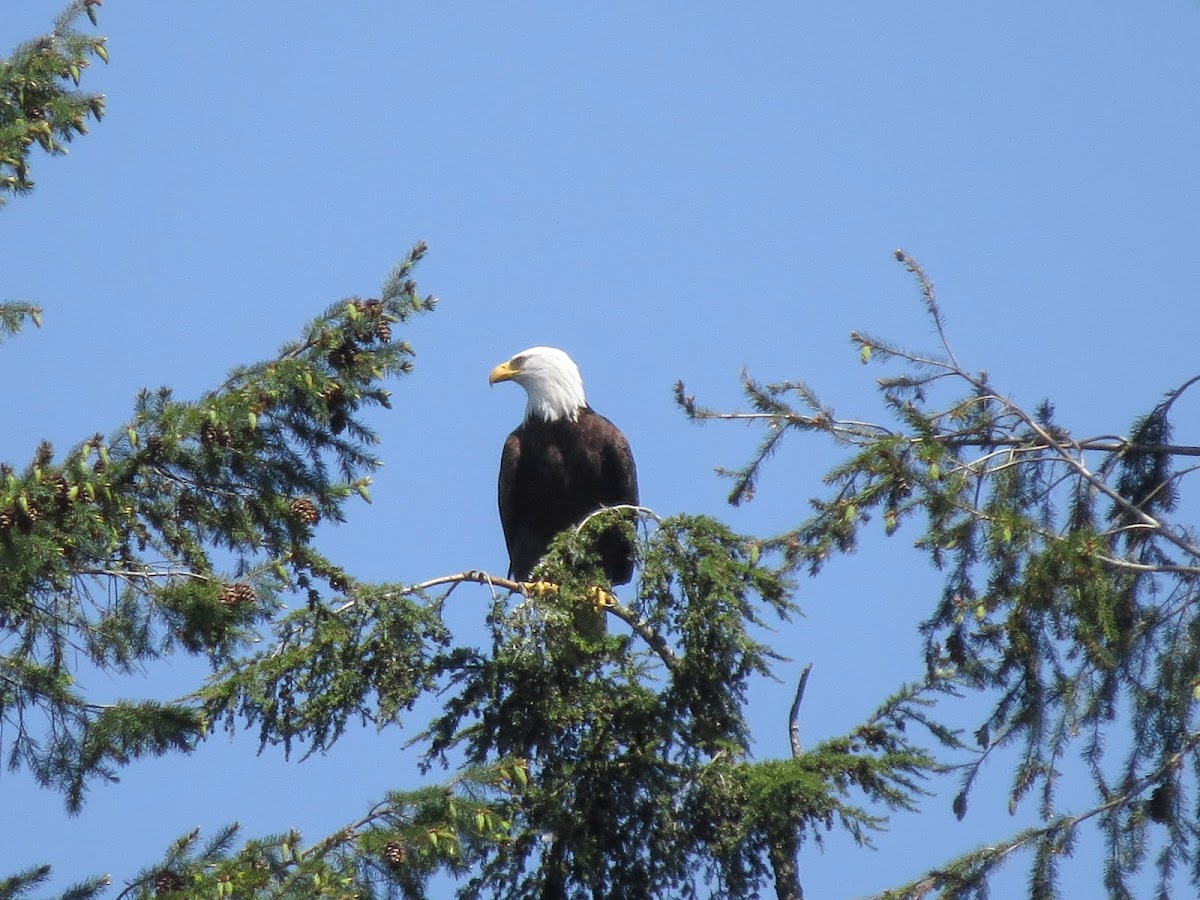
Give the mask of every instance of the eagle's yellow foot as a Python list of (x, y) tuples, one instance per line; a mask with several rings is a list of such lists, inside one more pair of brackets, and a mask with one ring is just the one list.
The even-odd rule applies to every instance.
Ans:
[(597, 611), (601, 611), (612, 608), (617, 605), (617, 599), (615, 595), (601, 587), (597, 586), (592, 586), (587, 592), (587, 597), (594, 605)]
[(558, 593), (560, 588), (558, 584), (549, 581), (539, 580), (524, 582), (519, 582), (521, 591), (527, 596), (532, 597), (539, 597)]

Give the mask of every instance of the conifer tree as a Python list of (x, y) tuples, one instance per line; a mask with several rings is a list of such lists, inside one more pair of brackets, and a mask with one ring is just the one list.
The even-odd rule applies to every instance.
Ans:
[[(808, 517), (774, 537), (739, 536), (712, 517), (608, 510), (554, 541), (538, 589), (474, 570), (394, 585), (363, 583), (319, 550), (313, 526), (346, 517), (354, 497), (368, 498), (377, 442), (364, 413), (391, 403), (386, 382), (410, 370), (413, 350), (394, 330), (435, 305), (411, 277), (425, 247), (419, 243), (386, 279), (378, 296), (336, 301), (269, 360), (235, 369), (221, 385), (193, 400), (146, 390), (125, 422), (61, 452), (43, 443), (28, 461), (0, 463), (0, 714), (5, 757), (84, 815), (88, 786), (149, 754), (185, 753), (218, 728), (256, 728), (260, 742), (293, 753), (336, 752), (339, 737), (362, 722), (406, 730), (422, 750), (427, 786), (388, 794), (327, 836), (243, 836), (236, 827), (184, 834), (141, 863), (66, 890), (61, 897), (424, 897), (432, 874), (451, 873), (467, 898), (802, 897), (804, 850), (840, 828), (865, 847), (894, 810), (919, 810), (929, 780), (950, 764), (962, 777), (954, 812), (969, 815), (975, 772), (1000, 748), (1019, 748), (1009, 803), (1038, 801), (1043, 823), (892, 887), (883, 897), (985, 897), (991, 874), (1023, 853), (1030, 864), (1030, 897), (1057, 896), (1060, 862), (1094, 821), (1107, 842), (1103, 887), (1111, 897), (1127, 897), (1129, 875), (1153, 864), (1166, 893), (1183, 865), (1198, 888), (1195, 705), (1200, 694), (1200, 634), (1193, 611), (1200, 541), (1173, 518), (1195, 448), (1171, 443), (1176, 404), (1197, 378), (1168, 393), (1121, 438), (1079, 438), (1056, 422), (1049, 402), (1028, 413), (956, 359), (929, 278), (902, 253), (942, 343), (940, 355), (917, 353), (867, 335), (852, 336), (863, 362), (892, 360), (905, 370), (879, 382), (890, 422), (839, 419), (804, 382), (744, 383), (750, 412), (705, 410), (678, 385), (679, 407), (693, 419), (761, 422), (766, 434), (758, 453), (732, 476), (731, 502), (749, 501), (768, 458), (795, 432), (831, 439), (846, 451)], [(752, 759), (745, 695), (779, 658), (763, 635), (794, 612), (792, 591), (876, 520), (888, 535), (918, 528), (917, 545), (946, 575), (923, 625), (925, 678), (882, 699), (876, 712), (847, 734), (805, 747), (798, 724), (808, 672), (796, 687), (788, 758)], [(28, 192), (33, 152), (55, 152), (103, 113), (103, 98), (78, 92), (82, 69), (107, 45), (75, 28), (100, 0), (79, 0), (41, 37), (0, 62), (0, 195)], [(77, 683), (80, 664), (118, 675), (180, 653), (209, 659), (213, 674), (185, 696), (98, 704)], [(603, 581), (593, 537), (614, 523), (637, 531), (640, 575), (622, 599), (593, 589)], [(1096, 784), (1094, 806), (1063, 814), (1054, 805), (1059, 760), (1076, 753)], [(441, 619), (453, 591), (473, 591), (487, 609), (485, 640), (468, 643)], [(938, 701), (968, 692), (988, 705), (969, 740), (938, 723)], [(0, 876), (0, 898), (33, 897), (53, 876), (46, 860)], [(580, 606), (596, 604), (626, 627), (595, 634), (574, 628)], [(41, 316), (33, 304), (5, 304), (0, 321), (7, 335)], [(428, 694), (442, 704), (429, 721), (409, 721), (415, 702)], [(1116, 731), (1131, 748), (1119, 761), (1104, 751)]]
[[(384, 380), (409, 371), (412, 349), (392, 329), (434, 305), (411, 281), (420, 245), (389, 276), (378, 297), (334, 303), (272, 359), (235, 370), (221, 386), (192, 401), (164, 389), (141, 394), (128, 421), (60, 453), (43, 443), (29, 462), (0, 467), (0, 602), (4, 652), (0, 699), (6, 757), (81, 812), (89, 785), (148, 754), (186, 753), (216, 727), (257, 727), (262, 743), (329, 751), (352, 721), (397, 725), (419, 695), (436, 687), (448, 699), (423, 732), (430, 787), (390, 794), (329, 837), (307, 842), (294, 833), (245, 840), (236, 829), (183, 835), (139, 872), (122, 872), (120, 896), (419, 896), (435, 870), (463, 874), (463, 896), (702, 896), (715, 883), (732, 896), (750, 895), (772, 867), (791, 873), (779, 896), (800, 896), (793, 855), (803, 834), (839, 822), (860, 837), (881, 821), (846, 799), (853, 786), (885, 805), (906, 806), (929, 759), (896, 728), (921, 692), (904, 690), (853, 735), (781, 762), (752, 763), (743, 708), (749, 680), (767, 673), (775, 654), (751, 634), (760, 621), (790, 612), (787, 580), (762, 564), (752, 543), (705, 517), (643, 518), (642, 577), (633, 601), (606, 608), (629, 625), (628, 635), (592, 639), (571, 627), (580, 603), (591, 603), (599, 573), (588, 527), (560, 539), (542, 572), (559, 589), (524, 597), (522, 586), (473, 571), (411, 585), (363, 585), (324, 556), (311, 540), (317, 521), (344, 518), (347, 499), (368, 493), (375, 438), (361, 413), (390, 403)], [(72, 90), (90, 54), (103, 57), (104, 41), (74, 30), (97, 2), (69, 6), (50, 35), (26, 44), (4, 63), (7, 190), (27, 192), (34, 145), (52, 153), (103, 111), (103, 99)], [(178, 653), (202, 655), (215, 673), (187, 697), (96, 704), (75, 680), (80, 664), (119, 674)], [(439, 615), (446, 595), (465, 583), (491, 598), (489, 647), (457, 644)], [(30, 896), (51, 874), (40, 861), (0, 882), (0, 897)], [(40, 313), (14, 304), (5, 311), (9, 332)], [(100, 875), (63, 896), (98, 897), (109, 882)], [(288, 613), (284, 598), (303, 600)]]

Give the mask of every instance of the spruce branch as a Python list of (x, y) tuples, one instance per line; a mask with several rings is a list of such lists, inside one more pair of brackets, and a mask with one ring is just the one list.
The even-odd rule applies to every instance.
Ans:
[(43, 783), (62, 790), (72, 811), (78, 810), (90, 778), (112, 778), (115, 769), (142, 754), (189, 750), (206, 732), (194, 700), (100, 708), (91, 703), (73, 674), (80, 663), (118, 674), (131, 672), (177, 652), (206, 655), (218, 666), (258, 640), (260, 626), (277, 616), (279, 594), (294, 589), (314, 596), (320, 583), (337, 593), (348, 577), (316, 548), (312, 526), (322, 519), (340, 521), (352, 497), (369, 498), (370, 474), (378, 464), (364, 412), (389, 403), (381, 383), (411, 369), (412, 348), (391, 336), (392, 326), (432, 307), (432, 298), (420, 298), (408, 274), (425, 249), (419, 244), (384, 283), (383, 298), (340, 300), (308, 324), (304, 340), (287, 345), (274, 359), (235, 370), (220, 387), (191, 402), (177, 400), (169, 389), (140, 392), (131, 418), (109, 435), (96, 434), (59, 457), (49, 442), (41, 444), (25, 467), (0, 464), (0, 640), (6, 649), (0, 661), (0, 717), (14, 725), (6, 738), (11, 764), (28, 766)]
[(1060, 854), (1068, 850), (1073, 833), (1084, 823), (1140, 803), (1147, 790), (1161, 784), (1168, 775), (1179, 769), (1188, 757), (1196, 758), (1200, 735), (1194, 735), (1185, 746), (1154, 770), (1137, 779), (1127, 781), (1122, 790), (1111, 794), (1105, 801), (1080, 813), (1057, 816), (1045, 824), (1025, 829), (1008, 839), (994, 845), (975, 849), (909, 883), (873, 896), (867, 900), (919, 900), (937, 891), (942, 896), (958, 896), (964, 891), (981, 885), (1016, 854), (1043, 845), (1051, 847), (1053, 853)]
[[(1200, 633), (1195, 626), (1200, 578), (1200, 539), (1173, 517), (1183, 487), (1200, 466), (1177, 466), (1174, 461), (1200, 456), (1199, 446), (1173, 440), (1170, 414), (1200, 376), (1187, 379), (1124, 433), (1078, 437), (1057, 422), (1049, 402), (1028, 410), (990, 385), (987, 374), (967, 371), (955, 355), (932, 283), (917, 262), (897, 253), (914, 278), (944, 355), (923, 353), (856, 331), (851, 338), (863, 362), (886, 360), (906, 367), (900, 375), (878, 380), (889, 422), (837, 416), (808, 389), (793, 392), (789, 381), (770, 387), (742, 378), (749, 410), (729, 413), (704, 408), (678, 384), (675, 399), (690, 419), (758, 423), (765, 435), (749, 463), (728, 473), (735, 479), (734, 503), (749, 496), (768, 456), (778, 450), (784, 433), (797, 431), (824, 436), (850, 453), (825, 476), (827, 496), (812, 500), (813, 514), (796, 526), (759, 542), (762, 553), (788, 572), (803, 566), (815, 576), (833, 553), (853, 551), (862, 528), (878, 516), (887, 535), (913, 519), (925, 519), (916, 545), (944, 575), (944, 590), (921, 627), (930, 678), (987, 694), (991, 705), (975, 733), (981, 751), (966, 763), (939, 767), (964, 771), (954, 811), (964, 817), (975, 774), (1000, 746), (1018, 749), (1008, 801), (1013, 808), (1034, 791), (1040, 796), (1041, 826), (1014, 838), (1013, 847), (1034, 846), (1030, 884), (1050, 897), (1060, 855), (1069, 849), (1082, 822), (1098, 823), (1114, 861), (1104, 878), (1111, 896), (1120, 897), (1126, 875), (1145, 859), (1147, 818), (1128, 790), (1154, 785), (1156, 817), (1169, 828), (1158, 864), (1163, 885), (1176, 862), (1196, 852), (1197, 812), (1172, 798), (1180, 748), (1193, 745), (1190, 724), (1200, 683)], [(1062, 759), (1074, 747), (1094, 779), (1103, 802), (1079, 818), (1058, 816), (1055, 806)], [(1130, 738), (1121, 790), (1108, 785), (1107, 736), (1124, 729)], [(955, 882), (941, 873), (918, 889), (985, 890), (988, 868), (980, 865)], [(942, 731), (947, 749), (965, 750), (952, 734)]]
[(962, 371), (949, 343), (943, 315), (936, 298), (933, 284), (920, 264), (902, 249), (897, 249), (894, 253), (895, 258), (916, 278), (927, 314), (934, 324), (940, 341), (949, 359), (951, 367), (956, 371)]
[[(558, 593), (558, 586), (550, 582), (521, 582), (505, 577), (495, 576), (481, 570), (468, 570), (463, 572), (437, 577), (391, 591), (388, 596), (421, 597), (434, 588), (448, 586), (451, 590), (461, 584), (481, 584), (493, 589), (497, 588), (529, 598), (543, 597), (550, 593)], [(624, 622), (654, 651), (669, 670), (675, 670), (678, 665), (678, 656), (664, 637), (645, 618), (621, 603), (613, 594), (606, 594), (599, 608)], [(339, 614), (359, 605), (359, 600), (353, 597), (337, 608)], [(449, 595), (448, 591), (442, 599)]]
[(305, 896), (345, 896), (347, 891), (372, 896), (382, 887), (405, 896), (424, 896), (426, 883), (438, 870), (460, 875), (493, 844), (511, 839), (513, 828), (513, 795), (518, 791), (524, 762), (510, 760), (489, 768), (470, 767), (444, 783), (412, 791), (392, 791), (361, 816), (307, 845), (298, 832), (241, 841), (241, 829), (236, 823), (219, 830), (203, 843), (198, 829), (176, 838), (160, 860), (131, 878), (116, 900), (149, 898), (179, 891), (198, 896), (225, 896), (236, 883), (238, 896), (261, 899)]
[(108, 55), (105, 38), (82, 34), (74, 26), (85, 13), (94, 25), (96, 0), (74, 0), (57, 18), (51, 31), (16, 48), (9, 58), (0, 59), (0, 207), (6, 202), (6, 194), (26, 193), (33, 189), (29, 158), (35, 146), (52, 155), (65, 154), (67, 143), (87, 132), (89, 119), (99, 121), (106, 111), (103, 95), (79, 93), (82, 73), (94, 57), (107, 62)]
[(41, 308), (32, 304), (23, 302), (6, 302), (0, 304), (0, 341), (18, 333), (26, 321), (30, 321), (37, 327), (41, 327), (42, 313)]

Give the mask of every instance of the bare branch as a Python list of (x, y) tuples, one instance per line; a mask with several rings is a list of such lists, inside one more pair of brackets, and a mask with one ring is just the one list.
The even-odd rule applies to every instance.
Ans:
[(799, 720), (800, 709), (805, 692), (807, 683), (813, 664), (809, 662), (803, 669), (800, 676), (789, 716), (789, 736), (793, 757), (802, 756), (803, 750)]

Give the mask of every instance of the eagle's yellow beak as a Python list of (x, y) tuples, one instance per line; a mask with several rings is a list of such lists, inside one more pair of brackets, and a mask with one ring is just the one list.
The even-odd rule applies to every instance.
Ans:
[(512, 361), (510, 360), (495, 367), (491, 372), (489, 376), (489, 384), (493, 385), (499, 382), (510, 380), (517, 374), (517, 368), (512, 365)]

